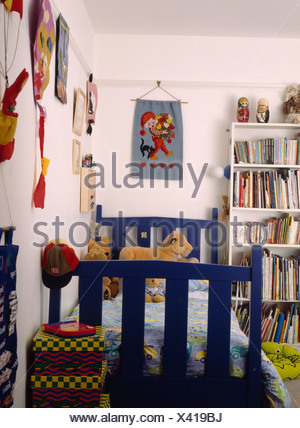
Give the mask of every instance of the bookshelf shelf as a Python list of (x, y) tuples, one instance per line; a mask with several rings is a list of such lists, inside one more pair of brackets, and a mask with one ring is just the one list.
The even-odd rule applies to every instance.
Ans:
[(293, 209), (275, 208), (257, 208), (239, 207), (231, 207), (231, 210), (234, 211), (240, 211), (244, 212), (245, 211), (251, 211), (271, 212), (281, 212), (285, 213), (292, 212), (300, 213), (300, 209)]
[[(251, 264), (251, 248), (254, 242), (262, 242), (263, 252), (263, 322), (284, 312), (288, 323), (297, 326), (289, 336), (288, 331), (281, 338), (283, 342), (294, 343), (300, 342), (299, 327), (300, 303), (300, 247), (298, 237), (300, 237), (300, 124), (276, 123), (246, 123), (232, 122), (231, 127), (229, 200), (230, 207), (228, 222), (228, 263), (234, 265)], [(236, 310), (237, 315), (245, 316), (244, 308), (249, 304), (249, 298), (250, 283), (238, 283), (233, 288), (232, 300)], [(261, 225), (268, 238), (253, 240), (249, 238), (253, 226)], [(273, 335), (262, 331), (262, 340), (269, 340), (275, 336), (276, 319), (272, 320)], [(273, 219), (276, 224), (274, 233), (279, 239), (270, 239), (270, 229)], [(293, 318), (288, 322), (288, 316)]]
[(285, 165), (281, 164), (268, 164), (240, 163), (236, 164), (236, 162), (233, 166), (234, 169), (250, 169), (248, 168), (255, 169), (271, 169), (269, 168), (276, 169), (300, 169), (300, 165), (289, 164)]

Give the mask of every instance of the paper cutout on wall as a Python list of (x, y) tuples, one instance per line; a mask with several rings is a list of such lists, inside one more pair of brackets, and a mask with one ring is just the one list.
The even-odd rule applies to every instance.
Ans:
[(49, 0), (42, 0), (40, 8), (36, 36), (34, 46), (33, 82), (36, 104), (40, 114), (39, 125), (38, 123), (39, 131), (38, 133), (40, 142), (41, 162), (42, 171), (41, 171), (39, 180), (34, 192), (33, 201), (36, 208), (44, 208), (44, 203), (46, 186), (45, 177), (47, 173), (47, 169), (45, 165), (48, 167), (50, 161), (43, 156), (44, 150), (44, 128), (46, 113), (45, 108), (41, 106), (38, 101), (42, 99), (45, 90), (49, 82), (50, 75), (49, 70), (50, 63), (55, 43), (55, 37), (54, 22), (51, 7)]

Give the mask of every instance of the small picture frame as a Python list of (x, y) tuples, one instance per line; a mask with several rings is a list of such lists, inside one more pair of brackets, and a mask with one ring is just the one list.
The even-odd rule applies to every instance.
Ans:
[(86, 96), (84, 92), (79, 88), (77, 90), (76, 97), (75, 108), (73, 124), (73, 132), (80, 136), (82, 135), (82, 131), (84, 119), (85, 110)]
[(72, 173), (75, 174), (80, 174), (81, 162), (81, 144), (78, 140), (74, 139), (73, 140), (73, 144), (72, 163)]

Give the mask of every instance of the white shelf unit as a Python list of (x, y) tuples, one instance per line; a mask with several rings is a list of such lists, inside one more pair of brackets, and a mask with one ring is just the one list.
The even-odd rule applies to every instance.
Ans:
[[(296, 208), (258, 208), (234, 207), (234, 173), (238, 171), (242, 172), (249, 171), (281, 171), (290, 169), (295, 171), (300, 170), (300, 165), (288, 164), (275, 164), (235, 163), (234, 148), (236, 141), (253, 141), (271, 138), (275, 139), (278, 138), (297, 139), (300, 129), (300, 124), (276, 123), (244, 123), (234, 122), (231, 124), (230, 147), (230, 161), (229, 200), (228, 235), (228, 264), (239, 265), (245, 252), (250, 262), (251, 250), (252, 245), (247, 242), (240, 245), (234, 235), (234, 224), (238, 223), (246, 226), (250, 222), (260, 222), (267, 224), (268, 219), (273, 218), (280, 218), (288, 214), (300, 218), (300, 209)], [(291, 245), (285, 244), (270, 244), (264, 243), (263, 248), (284, 257), (290, 257), (294, 255), (300, 255), (300, 246), (295, 244)], [(299, 313), (300, 300), (282, 300), (284, 299), (273, 300), (264, 298), (263, 303), (272, 307), (278, 306), (286, 311), (294, 303), (297, 305)], [(241, 304), (246, 304), (250, 300), (240, 295), (240, 290), (234, 289), (232, 299), (236, 308)]]
[[(234, 245), (233, 230), (234, 218), (237, 217), (237, 221), (244, 223), (251, 221), (265, 221), (271, 217), (279, 217), (285, 214), (300, 215), (300, 209), (268, 208), (255, 208), (233, 207), (234, 191), (233, 186), (234, 178), (234, 171), (262, 171), (288, 169), (300, 170), (300, 165), (286, 165), (243, 163), (235, 164), (234, 159), (234, 141), (247, 141), (258, 140), (268, 138), (283, 138), (296, 139), (300, 130), (300, 125), (296, 124), (278, 123), (244, 123), (234, 122), (231, 124), (230, 165), (229, 198), (230, 209), (228, 231), (228, 260), (229, 264), (239, 264), (241, 259), (242, 249)], [(295, 250), (295, 246), (283, 245), (283, 249), (288, 250)], [(246, 245), (244, 249), (250, 249), (251, 245)]]

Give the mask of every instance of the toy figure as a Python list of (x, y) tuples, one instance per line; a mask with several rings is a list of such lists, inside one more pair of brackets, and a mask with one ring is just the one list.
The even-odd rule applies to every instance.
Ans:
[(238, 99), (237, 118), (238, 122), (248, 122), (250, 113), (249, 108), (249, 103), (247, 98), (243, 97), (242, 97)]
[(262, 98), (258, 100), (258, 104), (257, 109), (256, 119), (258, 123), (268, 123), (269, 119), (269, 103), (267, 99), (263, 98)]
[(285, 97), (285, 101), (283, 105), (283, 112), (286, 116), (286, 123), (300, 123), (300, 89), (299, 87), (289, 86), (286, 91)]

